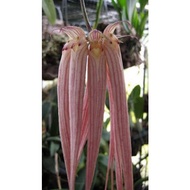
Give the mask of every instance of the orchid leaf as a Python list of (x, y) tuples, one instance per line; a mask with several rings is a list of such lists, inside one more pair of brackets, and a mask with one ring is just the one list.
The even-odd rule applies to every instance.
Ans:
[(118, 0), (119, 5), (122, 7), (126, 7), (126, 0)]
[(56, 13), (55, 6), (53, 0), (42, 0), (42, 8), (44, 12), (48, 19), (48, 20), (52, 25), (55, 24), (56, 18)]
[(116, 3), (115, 0), (112, 0), (112, 4), (117, 11), (120, 12), (121, 7), (120, 6), (118, 3), (118, 0)]
[(143, 118), (143, 111), (144, 101), (143, 97), (140, 97), (136, 98), (136, 99), (134, 103), (134, 111), (136, 118)]
[(85, 176), (86, 170), (85, 172), (85, 167), (83, 167), (78, 173), (76, 180), (76, 184), (75, 188), (78, 190), (83, 190), (85, 185)]
[(140, 94), (141, 89), (140, 85), (136, 85), (131, 92), (128, 99), (130, 100), (128, 101), (132, 101), (141, 95)]
[(134, 103), (136, 100), (136, 99), (140, 97), (141, 88), (140, 85), (136, 85), (131, 92), (128, 98), (128, 100), (129, 110), (134, 111)]
[(102, 165), (103, 166), (107, 167), (108, 160), (108, 156), (107, 155), (99, 154), (98, 159), (98, 163)]
[(110, 109), (109, 100), (108, 90), (107, 92), (106, 90), (106, 97), (105, 104), (108, 109)]
[(132, 24), (135, 29), (136, 29), (136, 30), (138, 34), (139, 29), (139, 25), (140, 21), (138, 13), (137, 14), (137, 9), (135, 8), (133, 12), (132, 19)]
[[(145, 28), (145, 26), (148, 16), (147, 10), (145, 13), (145, 7), (148, 3), (148, 0), (139, 0), (140, 6), (140, 10), (139, 8), (137, 12), (136, 4), (137, 0), (112, 0), (112, 3), (114, 7), (118, 13), (120, 18), (120, 20), (124, 21), (127, 20), (131, 23), (136, 32), (138, 37), (140, 38), (143, 36), (143, 32)], [(127, 33), (131, 33), (130, 29), (127, 24), (123, 23), (123, 25)], [(145, 16), (142, 16), (143, 15)]]
[(132, 21), (132, 17), (134, 9), (136, 4), (136, 0), (127, 0), (127, 8), (128, 18), (131, 23)]
[[(126, 12), (126, 7), (122, 7), (122, 21), (124, 21), (129, 20), (128, 19), (128, 14)], [(130, 30), (128, 26), (129, 25), (124, 22), (123, 23), (123, 25), (125, 29), (129, 34)]]
[(98, 167), (100, 172), (105, 176), (106, 176), (107, 168), (108, 160), (108, 156), (107, 155), (99, 154), (98, 159)]
[(139, 27), (140, 31), (141, 32), (139, 32), (141, 37), (142, 37), (145, 26), (146, 23), (148, 18), (148, 12), (144, 12), (146, 13), (142, 14), (141, 18), (141, 22)]
[(147, 4), (148, 4), (148, 0), (139, 0), (140, 6), (140, 11), (142, 12)]
[(49, 141), (53, 141), (60, 142), (60, 137), (56, 136), (53, 136), (49, 137), (45, 140)]
[(109, 124), (110, 120), (110, 116), (109, 118), (107, 118), (103, 125), (104, 129), (106, 129), (108, 124)]

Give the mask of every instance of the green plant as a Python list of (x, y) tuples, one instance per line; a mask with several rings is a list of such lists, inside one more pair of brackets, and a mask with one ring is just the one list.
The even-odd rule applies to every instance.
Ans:
[[(133, 34), (137, 35), (138, 39), (142, 38), (145, 27), (148, 17), (148, 10), (145, 9), (145, 7), (148, 3), (148, 0), (112, 0), (112, 4), (119, 14), (119, 16), (120, 20), (124, 21), (129, 20), (129, 21), (132, 25), (134, 27), (135, 31), (131, 31), (131, 30), (125, 23), (125, 22), (123, 23), (127, 32), (130, 33), (132, 32)], [(139, 2), (140, 6), (139, 10), (138, 8), (137, 10), (136, 3)]]
[(56, 18), (56, 12), (54, 2), (53, 0), (42, 0), (42, 8), (44, 12), (48, 19), (48, 20), (52, 25), (55, 24)]

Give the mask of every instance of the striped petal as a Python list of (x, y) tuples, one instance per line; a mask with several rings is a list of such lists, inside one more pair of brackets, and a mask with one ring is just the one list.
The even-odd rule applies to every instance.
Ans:
[(106, 37), (104, 43), (105, 54), (107, 61), (107, 68), (108, 78), (107, 82), (109, 95), (110, 99), (111, 119), (111, 130), (113, 130), (114, 138), (114, 154), (116, 162), (116, 179), (117, 189), (124, 189), (120, 186), (124, 183), (125, 189), (129, 190), (133, 190), (133, 177), (132, 173), (131, 150), (131, 145), (130, 130), (128, 114), (128, 110), (126, 98), (126, 92), (124, 79), (122, 59), (121, 58), (120, 48), (118, 44), (119, 43), (117, 37), (112, 33), (116, 27), (118, 23), (115, 23), (108, 26), (103, 33)]
[(70, 125), (70, 135), (71, 157), (71, 164), (70, 185), (70, 190), (74, 190), (75, 180), (76, 171), (78, 163), (77, 161), (79, 149), (80, 141), (80, 137), (82, 125), (83, 100), (84, 96), (85, 84), (85, 74), (86, 70), (87, 52), (87, 44), (85, 43), (83, 44), (74, 46), (72, 51), (71, 54), (70, 71), (69, 76), (69, 103)]
[(106, 91), (106, 63), (105, 56), (103, 50), (101, 46), (102, 33), (96, 30), (94, 30), (89, 33), (88, 38), (89, 38), (90, 46), (88, 61), (88, 81), (87, 85), (88, 85), (89, 107), (89, 128), (88, 139), (87, 152), (86, 175), (86, 181), (85, 188), (86, 190), (90, 190), (91, 188), (92, 183), (96, 164), (96, 162), (99, 150), (100, 141), (102, 132), (103, 117), (104, 111), (104, 106)]
[(67, 174), (68, 179), (69, 181), (70, 171), (70, 136), (69, 117), (69, 104), (68, 106), (69, 99), (69, 95), (68, 91), (69, 85), (68, 81), (69, 75), (69, 71), (71, 52), (71, 48), (70, 50), (62, 52), (62, 55), (59, 67), (58, 80), (57, 90), (58, 98), (58, 104), (59, 124), (59, 128), (61, 141), (64, 158)]
[[(78, 155), (81, 135), (82, 121), (83, 102), (85, 85), (85, 78), (87, 55), (88, 49), (84, 31), (78, 27), (66, 27), (60, 30), (69, 36), (69, 42), (64, 46), (63, 51), (63, 55), (67, 55), (69, 59), (65, 59), (65, 56), (62, 56), (61, 63), (59, 70), (59, 75), (58, 79), (59, 83), (58, 87), (59, 113), (60, 132), (62, 143), (62, 145), (69, 183), (70, 190), (75, 190), (75, 179), (76, 171), (78, 163)], [(69, 62), (69, 64), (66, 63)]]
[(53, 33), (60, 34), (62, 33), (67, 35), (69, 38), (69, 40), (74, 41), (76, 39), (80, 36), (80, 38), (85, 38), (85, 34), (84, 29), (83, 31), (80, 27), (72, 26), (67, 26), (65, 27), (64, 27), (58, 30), (56, 28), (53, 32)]

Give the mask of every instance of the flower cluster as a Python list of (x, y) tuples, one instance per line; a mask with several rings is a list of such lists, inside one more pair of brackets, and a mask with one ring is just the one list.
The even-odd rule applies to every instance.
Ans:
[[(90, 190), (92, 184), (99, 148), (102, 131), (105, 98), (106, 96), (106, 89), (108, 89), (110, 104), (111, 127), (110, 138), (108, 166), (105, 189), (107, 188), (107, 183), (110, 169), (115, 168), (116, 181), (117, 189), (120, 190), (124, 189), (133, 190), (133, 183), (131, 155), (130, 129), (129, 125), (128, 112), (122, 62), (118, 38), (113, 33), (118, 24), (118, 22), (107, 26), (103, 33), (95, 29), (86, 36), (84, 31), (78, 27), (70, 26), (62, 28), (61, 31), (66, 34), (69, 38), (68, 42), (64, 45), (61, 58), (58, 77), (58, 102), (59, 122), (60, 134), (64, 158), (70, 190), (75, 190), (75, 180), (76, 172), (80, 157), (85, 143), (87, 142), (87, 152), (86, 175), (85, 189)], [(87, 76), (87, 83), (85, 86), (85, 79)]]

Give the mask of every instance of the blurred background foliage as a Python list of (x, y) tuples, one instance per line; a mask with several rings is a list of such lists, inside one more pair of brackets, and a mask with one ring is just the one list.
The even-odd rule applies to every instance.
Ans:
[[(132, 27), (129, 28), (125, 21), (116, 31), (116, 35), (126, 35), (120, 40), (124, 43), (120, 43), (126, 84), (126, 96), (128, 100), (128, 105), (130, 120), (132, 151), (132, 156), (134, 180), (134, 190), (148, 190), (148, 1), (144, 0), (85, 0), (91, 26), (97, 27), (101, 32), (108, 24), (119, 20), (123, 21), (127, 20), (130, 21)], [(79, 26), (86, 30), (82, 14), (79, 8), (80, 5), (78, 0), (42, 0), (42, 190), (68, 190), (68, 186), (66, 173), (59, 134), (58, 112), (57, 101), (57, 79), (59, 63), (61, 56), (61, 51), (66, 39), (64, 35), (60, 36), (53, 34), (52, 31), (67, 25), (72, 25)], [(104, 190), (107, 166), (110, 131), (109, 99), (107, 95), (105, 105), (105, 109), (102, 135), (96, 168), (93, 185), (92, 189)], [(86, 152), (86, 146), (81, 157), (77, 173), (76, 186), (76, 190), (83, 190), (85, 186), (85, 174)], [(111, 188), (109, 183), (108, 189)]]

